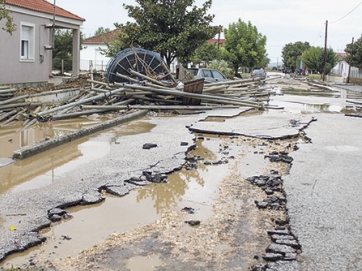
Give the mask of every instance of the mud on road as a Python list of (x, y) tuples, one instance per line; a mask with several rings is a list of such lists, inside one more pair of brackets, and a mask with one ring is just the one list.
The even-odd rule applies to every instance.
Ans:
[[(263, 268), (268, 264), (287, 256), (290, 261), (294, 261), (299, 250), (299, 246), (288, 226), (288, 218), (285, 206), (286, 200), (282, 185), (282, 176), (287, 174), (292, 163), (287, 159), (274, 159), (288, 157), (288, 153), (296, 150), (299, 144), (304, 144), (302, 140), (295, 139), (287, 140), (267, 140), (237, 136), (225, 137), (198, 134), (194, 150), (188, 153), (186, 163), (181, 172), (205, 170), (222, 165), (227, 165), (227, 173), (218, 187), (219, 191), (212, 206), (212, 214), (205, 218), (192, 203), (184, 209), (172, 209), (162, 212), (161, 218), (155, 222), (123, 233), (114, 233), (109, 239), (81, 252), (78, 256), (44, 261), (48, 256), (41, 253), (32, 259), (31, 265), (47, 270), (208, 270), (245, 270)], [(270, 239), (273, 232), (275, 236), (288, 236), (294, 241), (292, 246), (284, 246), (293, 251), (288, 253), (273, 251), (272, 244), (277, 244)], [(277, 183), (266, 185), (268, 177)], [(200, 222), (195, 226), (190, 226), (189, 221)], [(267, 248), (271, 248), (270, 253), (266, 253)], [(209, 152), (216, 154), (210, 157)], [(169, 175), (169, 182), (173, 181)]]
[[(203, 201), (202, 194), (199, 201), (189, 201), (183, 205), (162, 210), (160, 217), (157, 221), (140, 226), (129, 231), (119, 232), (115, 231), (107, 240), (81, 252), (77, 256), (63, 257), (49, 257), (49, 253), (56, 254), (57, 246), (51, 251), (40, 249), (23, 268), (52, 270), (204, 270), (298, 270), (296, 260), (303, 249), (289, 226), (289, 219), (286, 208), (287, 199), (283, 186), (283, 178), (293, 166), (293, 159), (289, 155), (297, 150), (301, 144), (309, 144), (310, 140), (303, 131), (313, 120), (308, 113), (297, 115), (298, 120), (294, 119), (297, 114), (288, 115), (286, 111), (281, 119), (272, 114), (268, 116), (264, 114), (242, 122), (235, 120), (208, 123), (200, 122), (194, 126), (196, 148), (187, 154), (186, 163), (181, 170), (168, 175), (166, 183), (154, 184), (160, 186), (172, 185), (175, 173), (188, 176), (188, 186), (192, 182), (203, 182), (201, 186), (215, 178), (220, 178), (219, 173), (223, 172), (221, 180), (212, 192), (213, 201)], [(265, 131), (280, 139), (256, 138), (257, 134)], [(203, 172), (213, 172), (214, 177), (201, 179), (195, 177)], [(226, 124), (226, 130), (234, 130), (234, 135), (220, 136)], [(215, 132), (213, 135), (201, 133), (206, 125)], [(247, 137), (236, 134), (242, 130), (255, 137)], [(205, 215), (202, 204), (211, 208), (210, 214)], [(134, 191), (141, 191), (148, 187), (138, 187)], [(270, 125), (259, 130), (261, 123)], [(296, 88), (301, 88), (299, 81)], [(301, 123), (306, 125), (298, 128)], [(67, 242), (66, 238), (60, 242)]]

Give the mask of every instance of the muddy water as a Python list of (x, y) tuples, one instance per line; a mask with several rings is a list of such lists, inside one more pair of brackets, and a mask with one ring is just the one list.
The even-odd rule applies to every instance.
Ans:
[[(200, 162), (197, 169), (189, 170), (183, 169), (168, 176), (168, 183), (153, 184), (135, 189), (127, 196), (120, 198), (107, 195), (104, 202), (90, 206), (75, 207), (67, 209), (68, 213), (72, 215), (72, 219), (52, 224), (50, 229), (43, 230), (42, 234), (48, 239), (45, 243), (24, 253), (19, 253), (11, 256), (5, 261), (4, 266), (21, 266), (37, 255), (43, 259), (63, 258), (67, 256), (73, 256), (81, 250), (91, 247), (98, 242), (104, 240), (113, 233), (121, 233), (156, 221), (164, 211), (171, 209), (181, 210), (182, 208), (192, 206), (197, 214), (198, 220), (205, 221), (213, 215), (213, 204), (218, 195), (218, 187), (221, 182), (228, 174), (229, 163), (208, 166)], [(202, 136), (196, 142), (197, 148), (189, 155), (197, 156), (206, 161), (216, 162), (226, 153), (217, 153), (210, 151), (209, 147), (218, 150), (220, 139), (216, 137), (205, 140)], [(129, 260), (129, 266), (134, 270), (145, 270), (142, 260), (147, 261), (147, 267), (150, 267), (150, 258), (140, 259)], [(159, 262), (157, 257), (151, 260), (153, 266), (158, 266)], [(191, 218), (191, 215), (185, 214), (185, 219)], [(191, 229), (185, 226), (185, 232)], [(234, 149), (235, 155), (238, 150)], [(138, 264), (142, 266), (138, 269)]]
[(27, 129), (23, 131), (21, 131), (23, 127), (23, 123), (18, 121), (11, 123), (8, 125), (0, 128), (0, 158), (6, 157), (11, 158), (14, 151), (22, 147), (32, 145), (35, 143), (45, 139), (46, 138), (50, 139), (56, 137), (67, 134), (71, 132), (76, 131), (82, 128), (89, 127), (104, 121), (103, 119), (76, 118), (71, 120), (66, 120), (56, 121), (44, 123), (38, 123)]
[[(18, 191), (40, 188), (50, 184), (58, 179), (71, 170), (96, 158), (102, 157), (108, 153), (112, 144), (117, 144), (117, 137), (124, 135), (142, 133), (150, 131), (155, 126), (149, 123), (140, 121), (118, 126), (107, 133), (99, 133), (87, 138), (83, 138), (75, 141), (47, 151), (26, 159), (17, 161), (9, 165), (0, 168), (0, 195), (10, 190), (14, 193)], [(40, 131), (36, 133), (40, 136)], [(76, 121), (72, 124), (76, 125)]]
[(354, 105), (348, 105), (338, 100), (329, 98), (327, 103), (326, 99), (318, 97), (319, 98), (315, 98), (313, 103), (307, 101), (289, 100), (285, 100), (271, 101), (269, 105), (277, 106), (281, 108), (287, 108), (288, 112), (299, 113), (310, 113), (320, 112), (343, 113), (343, 114), (350, 113), (354, 113), (357, 111)]

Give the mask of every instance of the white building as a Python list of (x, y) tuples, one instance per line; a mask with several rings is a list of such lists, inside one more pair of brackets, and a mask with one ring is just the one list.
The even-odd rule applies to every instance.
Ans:
[(88, 38), (84, 40), (82, 45), (83, 49), (80, 52), (80, 69), (83, 71), (89, 71), (92, 66), (93, 71), (105, 71), (107, 64), (110, 59), (111, 58), (101, 54), (101, 49), (107, 49), (106, 42), (111, 42), (112, 40), (117, 38), (118, 33), (117, 29), (109, 32), (92, 37)]

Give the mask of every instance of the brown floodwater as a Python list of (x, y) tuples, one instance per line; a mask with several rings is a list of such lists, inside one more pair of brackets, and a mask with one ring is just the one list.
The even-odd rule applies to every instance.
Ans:
[[(213, 204), (218, 195), (218, 187), (222, 180), (227, 177), (233, 164), (232, 158), (229, 163), (215, 164), (225, 155), (225, 151), (218, 152), (220, 142), (220, 138), (216, 136), (205, 137), (200, 137), (196, 142), (196, 149), (188, 155), (198, 156), (205, 161), (209, 161), (215, 165), (206, 165), (202, 162), (198, 164), (198, 168), (190, 170), (182, 169), (169, 175), (167, 183), (155, 184), (137, 188), (127, 195), (121, 198), (105, 194), (105, 202), (88, 206), (80, 206), (68, 208), (67, 212), (74, 218), (55, 223), (49, 228), (40, 232), (47, 238), (46, 242), (25, 252), (12, 255), (2, 265), (6, 267), (17, 266), (28, 263), (30, 259), (36, 255), (45, 259), (63, 258), (67, 256), (74, 256), (80, 251), (88, 248), (99, 242), (104, 240), (113, 233), (120, 233), (129, 231), (140, 226), (152, 223), (159, 219), (162, 212), (171, 209), (181, 210), (182, 208), (192, 206), (197, 214), (197, 219), (204, 222), (213, 215)], [(145, 270), (142, 261), (150, 268), (150, 263), (154, 266), (160, 265), (160, 261), (156, 256), (152, 259), (130, 259), (128, 264), (134, 270)], [(252, 152), (245, 149), (246, 144), (227, 150), (230, 156), (245, 153), (246, 157), (259, 148), (252, 147)], [(263, 168), (265, 162), (261, 154), (257, 163)], [(245, 165), (245, 174), (248, 174), (246, 168), (254, 161), (248, 160)], [(192, 218), (192, 215), (185, 214), (185, 219)], [(190, 229), (186, 224), (184, 229), (187, 233)], [(250, 168), (250, 172), (255, 172), (257, 168)], [(250, 155), (254, 160), (259, 156)], [(136, 127), (134, 130), (140, 131)], [(16, 187), (12, 189), (20, 189)]]
[[(97, 133), (89, 137), (82, 138), (28, 158), (23, 160), (19, 160), (6, 166), (0, 167), (0, 195), (10, 190), (13, 192), (44, 187), (55, 181), (71, 170), (94, 159), (106, 155), (110, 150), (112, 144), (117, 144), (116, 139), (121, 136), (149, 132), (155, 125), (142, 121), (135, 121), (130, 123), (125, 124), (115, 127), (108, 132), (103, 132), (104, 136), (100, 136), (102, 132)], [(40, 132), (35, 133), (34, 133), (40, 136)]]
[(14, 151), (18, 149), (26, 146), (30, 146), (45, 139), (51, 139), (57, 137), (79, 130), (79, 129), (89, 127), (102, 122), (105, 118), (76, 118), (69, 120), (63, 120), (41, 123), (37, 123), (29, 128), (22, 131), (23, 126), (23, 122), (17, 121), (12, 122), (5, 126), (0, 128), (0, 158), (11, 158)]

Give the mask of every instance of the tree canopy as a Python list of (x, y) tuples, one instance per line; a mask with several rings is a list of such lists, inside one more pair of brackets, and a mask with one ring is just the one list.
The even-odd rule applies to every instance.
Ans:
[(310, 48), (310, 44), (307, 42), (303, 42), (299, 41), (294, 43), (289, 43), (284, 46), (282, 50), (282, 55), (283, 61), (285, 68), (289, 68), (290, 69), (294, 72), (299, 65), (302, 58), (302, 56), (303, 52), (309, 48)]
[[(348, 63), (351, 61), (351, 65), (355, 67), (362, 68), (362, 37), (360, 37), (360, 38), (356, 40), (352, 47), (352, 43), (346, 45), (345, 52), (348, 53), (348, 57), (347, 55), (346, 60)], [(352, 49), (353, 47), (353, 51), (352, 53)], [(352, 55), (352, 60), (351, 58)]]
[(98, 36), (98, 35), (107, 33), (111, 31), (109, 28), (99, 27), (97, 27), (99, 28), (95, 31), (94, 36)]
[(308, 70), (322, 74), (323, 74), (324, 66), (324, 61), (325, 63), (325, 74), (328, 74), (333, 68), (337, 62), (337, 57), (334, 51), (330, 48), (326, 50), (326, 54), (325, 56), (324, 48), (320, 47), (310, 47), (310, 48), (306, 50), (303, 54), (302, 59)]
[[(207, 13), (211, 6), (213, 0), (207, 0), (201, 7), (193, 6), (195, 0), (136, 0), (137, 6), (127, 5), (123, 5), (128, 12), (128, 16), (136, 22), (128, 22), (124, 24), (115, 23), (115, 26), (120, 30), (119, 38), (115, 43), (118, 51), (130, 47), (139, 47), (157, 52), (164, 58), (168, 65), (177, 57), (184, 58), (190, 57), (195, 50), (206, 41), (216, 35), (219, 32), (220, 26), (211, 26), (214, 16)], [(115, 48), (111, 46), (111, 50), (115, 51)]]
[(4, 0), (0, 0), (0, 21), (4, 19), (5, 21), (6, 19), (5, 25), (6, 26), (1, 29), (7, 32), (8, 32), (11, 36), (13, 32), (16, 31), (16, 26), (14, 23), (13, 19), (10, 15), (10, 11), (7, 9), (6, 9)]
[(265, 36), (258, 32), (257, 27), (252, 25), (250, 21), (246, 23), (239, 19), (238, 22), (229, 24), (228, 28), (224, 30), (225, 40), (224, 47), (222, 51), (222, 57), (226, 60), (231, 63), (234, 69), (235, 75), (238, 71), (238, 68), (242, 66), (252, 69), (256, 67), (264, 68), (269, 62), (267, 58), (266, 49), (266, 36)]
[(197, 48), (190, 57), (186, 58), (180, 58), (179, 56), (178, 61), (181, 63), (187, 63), (191, 62), (194, 64), (199, 64), (203, 63), (205, 66), (209, 66), (208, 65), (211, 61), (219, 58), (219, 49), (217, 43), (210, 43), (206, 40), (202, 45)]

